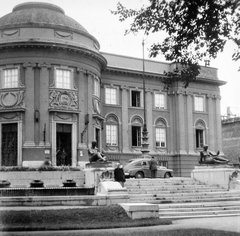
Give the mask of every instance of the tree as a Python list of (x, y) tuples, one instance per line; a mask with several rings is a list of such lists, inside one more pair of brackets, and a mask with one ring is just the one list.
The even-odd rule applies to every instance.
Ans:
[(192, 81), (196, 79), (200, 72), (199, 62), (206, 60), (210, 60), (216, 58), (218, 53), (223, 50), (227, 40), (231, 40), (236, 43), (238, 48), (232, 55), (233, 60), (240, 60), (240, 0), (149, 0), (150, 6), (143, 6), (138, 10), (128, 9), (119, 2), (116, 11), (111, 11), (113, 15), (118, 15), (121, 22), (132, 17), (133, 21), (128, 30), (124, 34), (137, 33), (142, 30), (146, 35), (153, 33), (164, 31), (168, 36), (163, 39), (163, 41), (152, 44), (150, 48), (150, 57), (156, 57), (160, 52), (164, 55), (166, 60), (174, 62), (181, 66), (172, 72), (165, 72), (165, 77), (164, 82), (169, 85), (173, 81), (183, 81), (185, 88)]

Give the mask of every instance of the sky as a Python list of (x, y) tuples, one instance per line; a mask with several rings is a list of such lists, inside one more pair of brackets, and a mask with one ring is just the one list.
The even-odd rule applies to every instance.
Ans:
[[(12, 12), (12, 9), (17, 5), (26, 2), (45, 2), (57, 5), (63, 9), (66, 15), (72, 18), (82, 25), (83, 27), (99, 41), (101, 47), (99, 51), (129, 56), (142, 58), (142, 44), (143, 36), (142, 34), (136, 35), (130, 34), (125, 36), (124, 34), (125, 30), (129, 28), (131, 21), (121, 22), (118, 20), (118, 16), (111, 14), (111, 10), (116, 10), (117, 2), (121, 2), (125, 7), (130, 8), (137, 9), (143, 5), (147, 5), (149, 1), (145, 0), (88, 0), (0, 0), (0, 17)], [(210, 66), (213, 67), (218, 68), (218, 75), (219, 79), (227, 82), (227, 84), (220, 87), (221, 95), (221, 111), (222, 115), (226, 115), (227, 107), (229, 107), (233, 115), (240, 116), (240, 71), (237, 70), (240, 66), (240, 61), (236, 62), (232, 61), (231, 57), (235, 47), (234, 43), (228, 42), (223, 52), (218, 55), (218, 57), (210, 62)], [(157, 42), (159, 38), (163, 37), (163, 33), (157, 33), (144, 38), (145, 42), (145, 52), (144, 50), (145, 59), (148, 59), (148, 49), (153, 42)], [(165, 61), (163, 55), (161, 55), (153, 60)]]

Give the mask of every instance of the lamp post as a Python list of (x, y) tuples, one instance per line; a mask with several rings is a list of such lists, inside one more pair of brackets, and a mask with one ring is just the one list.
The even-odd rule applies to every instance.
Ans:
[(142, 134), (142, 148), (141, 153), (142, 151), (142, 156), (140, 157), (149, 157), (148, 152), (149, 154), (148, 145), (149, 147), (148, 138), (148, 134), (146, 120), (146, 95), (145, 78), (145, 66), (144, 49), (144, 40), (142, 40), (143, 59), (143, 100), (144, 118), (144, 122)]

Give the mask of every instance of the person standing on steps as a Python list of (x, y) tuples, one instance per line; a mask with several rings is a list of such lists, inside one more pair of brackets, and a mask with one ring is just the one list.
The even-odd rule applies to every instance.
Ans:
[(117, 167), (114, 169), (114, 175), (115, 181), (119, 182), (120, 183), (123, 188), (124, 186), (124, 182), (126, 181), (125, 179), (125, 175), (122, 165), (119, 163), (117, 163)]
[(154, 160), (154, 156), (152, 156), (152, 158), (149, 163), (149, 168), (151, 172), (151, 178), (156, 178), (157, 172), (157, 163), (155, 159)]

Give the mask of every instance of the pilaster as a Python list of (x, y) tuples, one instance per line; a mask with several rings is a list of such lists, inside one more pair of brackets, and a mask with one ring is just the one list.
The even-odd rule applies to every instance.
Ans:
[(121, 88), (122, 94), (121, 99), (122, 97), (122, 152), (125, 153), (130, 152), (129, 147), (129, 125), (128, 116), (129, 118), (128, 111), (128, 94), (129, 88), (125, 86), (122, 86)]
[(153, 106), (152, 101), (152, 91), (150, 90), (146, 90), (146, 117), (147, 127), (148, 135), (149, 151), (152, 152), (153, 152), (153, 123), (152, 110)]
[(49, 104), (49, 82), (50, 78), (49, 73), (51, 66), (50, 64), (42, 63), (37, 65), (40, 69), (40, 86), (39, 90), (41, 91), (40, 96), (40, 105), (39, 103), (40, 111), (39, 123), (40, 129), (40, 141), (39, 145), (42, 146), (50, 146), (50, 129), (49, 124), (50, 126), (49, 110), (48, 112)]
[(177, 120), (178, 125), (179, 149), (179, 153), (182, 154), (187, 154), (186, 149), (186, 127), (185, 129), (186, 125), (185, 111), (184, 100), (184, 94), (182, 91), (178, 91), (176, 92), (178, 105), (177, 107), (178, 113), (177, 111), (177, 116), (178, 122)]
[(221, 118), (221, 114), (220, 103), (221, 97), (220, 95), (216, 95), (215, 97), (216, 101), (216, 136), (215, 136), (217, 141), (216, 146), (217, 144), (216, 150), (220, 150), (218, 151), (222, 152), (222, 133)]
[(215, 128), (214, 113), (214, 99), (213, 101), (214, 96), (209, 94), (208, 96), (207, 94), (208, 104), (208, 118), (209, 126), (208, 124), (209, 130), (208, 135), (208, 140), (209, 150), (216, 150), (215, 140)]
[(35, 110), (34, 103), (34, 77), (34, 69), (36, 66), (36, 64), (32, 63), (29, 62), (29, 63), (24, 64), (23, 67), (25, 70), (25, 85), (27, 89), (26, 88), (25, 96), (25, 100), (26, 108), (27, 108), (25, 112), (25, 141), (24, 146), (30, 146), (34, 147), (35, 146), (34, 135), (35, 131), (34, 126), (35, 122), (34, 117)]
[(188, 153), (191, 154), (195, 154), (194, 147), (194, 133), (193, 116), (193, 94), (191, 92), (187, 92), (186, 94), (187, 98), (187, 125), (188, 137)]

